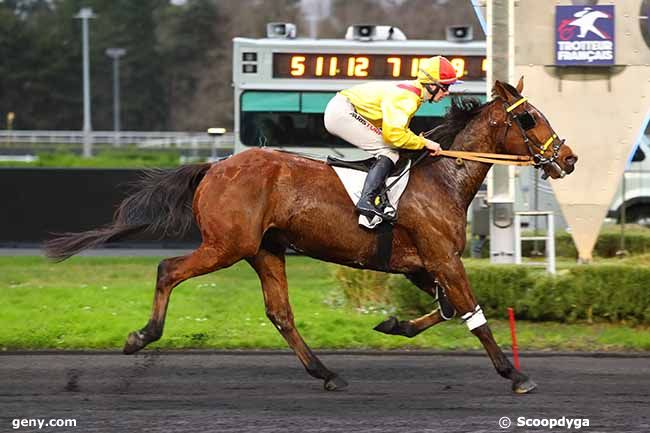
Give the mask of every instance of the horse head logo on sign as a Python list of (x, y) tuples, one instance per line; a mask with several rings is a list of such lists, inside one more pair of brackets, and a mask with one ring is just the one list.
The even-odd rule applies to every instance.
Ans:
[(614, 5), (586, 7), (578, 6), (556, 6), (556, 65), (577, 65), (606, 66), (614, 64)]

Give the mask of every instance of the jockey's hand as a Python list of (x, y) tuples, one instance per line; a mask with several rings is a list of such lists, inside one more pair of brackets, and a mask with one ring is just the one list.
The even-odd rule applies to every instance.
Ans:
[(425, 148), (427, 148), (433, 156), (439, 155), (441, 148), (440, 144), (434, 141), (426, 139), (424, 139), (425, 141)]

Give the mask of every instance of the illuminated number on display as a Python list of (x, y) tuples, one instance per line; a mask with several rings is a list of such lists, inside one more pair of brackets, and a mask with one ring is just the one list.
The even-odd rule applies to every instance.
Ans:
[(462, 58), (451, 58), (450, 62), (456, 71), (456, 76), (459, 78), (464, 76), (465, 74), (465, 60)]
[(417, 58), (413, 58), (411, 62), (411, 74), (410, 72), (411, 77), (416, 77), (417, 75), (419, 65), (419, 61), (421, 61)]
[(354, 74), (354, 65), (356, 58), (354, 57), (350, 57), (348, 60), (347, 72), (347, 76), (353, 76)]
[(329, 68), (329, 76), (334, 76), (337, 74), (338, 70), (338, 59), (337, 57), (333, 57), (330, 59)]
[(319, 56), (316, 60), (316, 64), (315, 75), (317, 76), (321, 76), (323, 75), (323, 71), (324, 57)]
[(419, 65), (421, 61), (426, 60), (426, 58), (413, 58), (411, 62), (411, 77), (416, 77), (418, 73)]
[(364, 77), (368, 76), (369, 58), (367, 57), (358, 57), (357, 60), (354, 72), (354, 75), (358, 77)]
[(290, 72), (292, 76), (300, 76), (304, 75), (305, 71), (305, 67), (304, 63), (306, 59), (304, 56), (293, 56), (291, 59), (291, 70)]
[(481, 70), (484, 72), (488, 71), (487, 70), (487, 60), (486, 58), (482, 60)]
[(369, 58), (365, 57), (351, 57), (348, 59), (347, 72), (347, 76), (362, 77), (369, 76), (367, 71), (369, 64)]
[(386, 62), (392, 65), (392, 69), (391, 74), (394, 77), (399, 77), (401, 73), (401, 59), (397, 57), (389, 57)]

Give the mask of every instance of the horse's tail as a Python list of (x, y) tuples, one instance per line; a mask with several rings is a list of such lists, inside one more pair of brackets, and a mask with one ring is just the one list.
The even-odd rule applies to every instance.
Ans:
[(195, 190), (212, 165), (211, 162), (185, 166), (172, 170), (148, 169), (134, 185), (136, 192), (124, 199), (114, 214), (113, 223), (105, 227), (78, 233), (64, 233), (45, 243), (45, 252), (48, 257), (56, 261), (62, 261), (83, 250), (119, 240), (127, 236), (145, 232), (163, 237), (180, 237), (190, 229), (194, 220), (192, 209), (192, 202)]

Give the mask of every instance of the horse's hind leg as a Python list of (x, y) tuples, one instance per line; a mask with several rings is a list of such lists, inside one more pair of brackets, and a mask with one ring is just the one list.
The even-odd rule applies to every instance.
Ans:
[(267, 316), (285, 339), (290, 347), (296, 354), (309, 374), (316, 378), (323, 379), (325, 389), (329, 391), (346, 388), (347, 382), (335, 373), (326, 368), (307, 345), (295, 327), (293, 316), (288, 296), (288, 288), (285, 270), (285, 263), (284, 252), (272, 252), (262, 248), (258, 254), (248, 260), (257, 273), (261, 281)]
[(129, 354), (135, 353), (150, 343), (159, 339), (162, 335), (169, 299), (173, 288), (182, 282), (190, 278), (201, 275), (229, 266), (240, 258), (226, 257), (214, 248), (209, 247), (204, 244), (190, 254), (185, 256), (163, 259), (158, 266), (157, 279), (151, 317), (147, 324), (141, 330), (130, 333), (125, 344), (123, 352)]
[(427, 272), (420, 272), (419, 273), (407, 274), (406, 277), (417, 287), (434, 298), (438, 298), (438, 308), (427, 314), (417, 318), (406, 321), (400, 320), (393, 316), (376, 326), (374, 329), (385, 334), (396, 335), (400, 335), (411, 338), (439, 323), (451, 319), (454, 313), (453, 308), (449, 305), (444, 292), (436, 294), (436, 282)]

